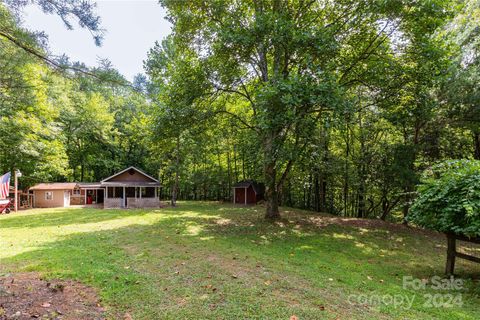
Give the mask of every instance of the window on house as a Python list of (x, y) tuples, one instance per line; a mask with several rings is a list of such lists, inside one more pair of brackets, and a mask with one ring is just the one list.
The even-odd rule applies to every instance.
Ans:
[(53, 200), (53, 192), (51, 191), (46, 191), (45, 194), (45, 200)]
[(74, 189), (73, 191), (73, 195), (80, 195), (80, 189)]

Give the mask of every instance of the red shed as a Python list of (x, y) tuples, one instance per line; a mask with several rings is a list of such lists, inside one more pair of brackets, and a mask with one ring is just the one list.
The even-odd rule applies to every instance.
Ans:
[(239, 182), (233, 186), (233, 203), (238, 204), (255, 204), (259, 201), (263, 199), (264, 193), (264, 184), (258, 183), (253, 180), (245, 180)]

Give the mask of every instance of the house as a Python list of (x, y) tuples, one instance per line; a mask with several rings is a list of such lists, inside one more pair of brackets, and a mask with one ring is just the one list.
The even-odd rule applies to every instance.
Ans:
[(34, 186), (29, 189), (31, 194), (33, 192), (33, 206), (39, 208), (66, 207), (70, 206), (71, 196), (78, 183), (70, 182), (68, 183), (41, 183)]
[(255, 204), (259, 201), (264, 199), (264, 185), (253, 180), (244, 180), (239, 182), (233, 186), (233, 203), (238, 204)]
[(134, 167), (129, 167), (101, 181), (100, 185), (105, 188), (104, 208), (135, 208), (158, 207), (160, 206), (160, 201), (158, 197), (158, 189), (160, 185), (159, 181), (140, 170)]
[(73, 191), (70, 204), (73, 205), (99, 205), (99, 204), (103, 205), (104, 201), (105, 188), (101, 186), (101, 184), (97, 182), (91, 183), (77, 183), (76, 187)]
[(142, 171), (132, 166), (121, 171), (99, 182), (87, 183), (78, 183), (74, 182), (66, 183), (41, 183), (31, 187), (29, 193), (33, 195), (33, 206), (41, 208), (62, 207), (67, 207), (71, 205), (76, 205), (91, 206), (89, 205), (102, 206), (105, 208), (135, 208), (160, 207), (160, 201), (158, 197), (159, 181)]

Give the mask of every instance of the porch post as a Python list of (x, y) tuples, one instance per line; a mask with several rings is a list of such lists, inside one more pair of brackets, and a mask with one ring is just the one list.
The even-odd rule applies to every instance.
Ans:
[(233, 202), (235, 205), (236, 201), (235, 195), (236, 193), (236, 188), (233, 188)]
[(139, 190), (140, 194), (139, 198), (142, 199), (142, 187), (139, 187)]
[(154, 187), (155, 197), (157, 200), (157, 187)]
[(108, 185), (105, 190), (104, 198), (107, 199), (108, 199)]
[(89, 189), (86, 189), (84, 190), (85, 194), (84, 205), (88, 204), (87, 203), (87, 190)]
[(123, 206), (125, 209), (126, 205), (126, 190), (124, 185), (123, 190)]
[(245, 192), (245, 206), (247, 203), (247, 188), (244, 188)]

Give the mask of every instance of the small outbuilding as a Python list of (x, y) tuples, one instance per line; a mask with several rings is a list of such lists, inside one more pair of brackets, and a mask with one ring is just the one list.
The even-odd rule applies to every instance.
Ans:
[(67, 207), (70, 206), (70, 202), (73, 191), (77, 186), (77, 183), (69, 183), (41, 183), (34, 186), (29, 189), (32, 194), (33, 192), (33, 206), (39, 208)]
[(264, 192), (265, 188), (264, 185), (253, 180), (244, 180), (239, 182), (233, 186), (233, 204), (255, 204), (259, 201), (264, 199)]

